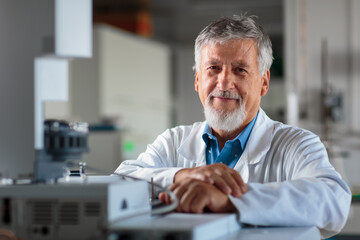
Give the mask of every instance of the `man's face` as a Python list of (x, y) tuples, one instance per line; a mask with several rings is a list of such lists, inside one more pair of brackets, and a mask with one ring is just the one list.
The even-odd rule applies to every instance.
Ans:
[[(261, 97), (267, 93), (270, 74), (268, 69), (263, 76), (260, 76), (257, 58), (257, 46), (254, 40), (248, 39), (243, 40), (231, 40), (221, 44), (219, 43), (203, 46), (201, 53), (200, 69), (196, 72), (195, 83), (195, 89), (199, 94), (200, 99), (204, 107), (209, 94), (215, 91), (226, 91), (234, 95), (241, 96), (241, 104), (244, 105), (246, 114), (244, 120), (239, 128), (244, 128), (255, 116), (259, 108)], [(240, 107), (240, 100), (229, 97), (219, 97), (211, 96), (208, 101), (208, 106), (222, 114), (228, 114), (234, 111)]]

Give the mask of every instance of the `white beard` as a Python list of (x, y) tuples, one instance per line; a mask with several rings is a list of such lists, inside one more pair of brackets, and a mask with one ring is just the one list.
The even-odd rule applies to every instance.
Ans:
[[(210, 93), (206, 100), (204, 110), (205, 118), (209, 126), (215, 129), (227, 132), (233, 131), (240, 127), (244, 120), (246, 116), (246, 112), (245, 107), (242, 103), (242, 97), (236, 94), (232, 94), (227, 91), (214, 91)], [(239, 103), (239, 107), (231, 112), (225, 112), (221, 110), (214, 109), (210, 104), (210, 100), (212, 96), (223, 97), (228, 97), (238, 99)]]

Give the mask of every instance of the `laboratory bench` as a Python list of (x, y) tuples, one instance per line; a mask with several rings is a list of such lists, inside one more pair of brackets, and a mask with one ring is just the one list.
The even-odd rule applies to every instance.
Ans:
[(320, 234), (319, 230), (315, 227), (244, 227), (238, 232), (234, 233), (234, 234), (224, 238), (224, 240), (239, 240), (243, 239), (248, 240), (264, 240), (262, 239), (271, 240), (316, 240), (320, 239)]
[(254, 240), (316, 240), (320, 239), (320, 231), (315, 227), (258, 227), (250, 225), (239, 224), (235, 214), (196, 214), (170, 213), (162, 216), (137, 217), (118, 222), (110, 227), (110, 231), (112, 234), (109, 239), (114, 240), (141, 240), (145, 239), (172, 240), (213, 240), (217, 239), (226, 240), (235, 240), (239, 239)]
[(200, 238), (183, 237), (179, 235), (167, 235), (161, 238), (151, 238), (153, 237), (145, 238), (132, 238), (127, 236), (121, 235), (114, 235), (108, 239), (115, 240), (131, 239), (134, 240), (146, 239), (177, 240), (197, 240), (210, 239), (217, 240), (215, 239), (228, 240), (284, 240), (320, 240), (320, 235), (319, 230), (315, 227), (252, 227), (245, 227), (240, 230), (230, 234), (224, 235), (220, 237), (216, 238)]

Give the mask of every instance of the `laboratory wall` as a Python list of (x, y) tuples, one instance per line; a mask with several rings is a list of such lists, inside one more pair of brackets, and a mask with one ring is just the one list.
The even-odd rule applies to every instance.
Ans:
[[(332, 96), (336, 96), (340, 101), (337, 107), (338, 115), (334, 117), (331, 122), (336, 131), (344, 133), (355, 131), (359, 132), (359, 99), (358, 95), (360, 78), (359, 71), (359, 27), (360, 19), (358, 15), (359, 7), (359, 2), (351, 0), (340, 1), (332, 0), (320, 0), (310, 1), (303, 0), (299, 1), (284, 1), (285, 7), (285, 42), (286, 54), (285, 71), (286, 91), (288, 95), (293, 93), (297, 95), (298, 111), (295, 116), (297, 121), (289, 123), (300, 125), (322, 135), (322, 125), (324, 121), (321, 93), (325, 90)], [(328, 83), (328, 87), (324, 89), (324, 77)], [(294, 106), (288, 106), (289, 113)], [(325, 50), (324, 45), (328, 46)]]
[(176, 81), (174, 83), (174, 100), (175, 120), (174, 125), (187, 125), (192, 124), (197, 121), (204, 121), (203, 108), (199, 98), (198, 94), (195, 90), (194, 82), (195, 80), (195, 72), (192, 68), (194, 64), (194, 49), (192, 44), (187, 46), (182, 46), (174, 47), (175, 64), (174, 71), (174, 77)]
[(35, 158), (34, 147), (34, 76), (34, 58), (48, 52), (53, 51), (54, 41), (54, 1), (44, 0), (13, 0), (9, 1), (0, 1), (0, 110), (1, 114), (0, 121), (0, 178), (27, 178), (33, 174), (33, 167)]

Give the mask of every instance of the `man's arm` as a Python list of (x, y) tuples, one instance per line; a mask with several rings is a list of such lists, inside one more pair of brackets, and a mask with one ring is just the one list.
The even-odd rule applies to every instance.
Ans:
[(278, 146), (274, 147), (274, 151), (271, 155), (272, 161), (266, 167), (270, 168), (269, 175), (273, 176), (277, 174), (281, 175), (285, 180), (275, 182), (255, 183), (248, 183), (248, 192), (240, 198), (229, 197), (238, 210), (241, 222), (256, 225), (277, 226), (275, 225), (288, 226), (304, 226), (311, 225), (319, 228), (323, 237), (328, 237), (340, 231), (344, 225), (347, 219), (351, 198), (351, 193), (348, 187), (329, 162), (326, 149), (320, 141), (319, 138), (314, 135), (305, 134), (294, 141), (287, 141)]
[(342, 186), (340, 188), (332, 181), (312, 179), (299, 179), (299, 180), (277, 183), (248, 183), (249, 191), (240, 198), (229, 197), (238, 211), (241, 222), (254, 225), (275, 226), (316, 226), (320, 229), (321, 233), (324, 238), (331, 236), (339, 232), (346, 222), (351, 196), (346, 187)]
[(153, 178), (154, 183), (166, 187), (170, 186), (173, 182), (173, 180), (175, 173), (184, 167), (183, 164), (178, 162), (175, 156), (175, 150), (177, 146), (174, 145), (173, 134), (171, 130), (166, 130), (163, 134), (159, 135), (153, 143), (148, 145), (146, 151), (140, 154), (136, 160), (127, 160), (121, 163), (121, 165), (116, 169), (115, 174), (121, 174), (146, 180), (149, 181)]

